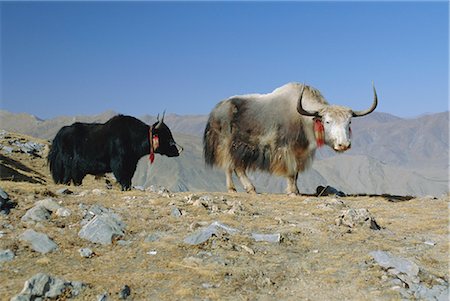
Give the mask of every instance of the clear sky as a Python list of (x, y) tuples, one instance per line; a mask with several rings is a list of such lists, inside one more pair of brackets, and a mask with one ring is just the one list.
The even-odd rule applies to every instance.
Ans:
[(163, 112), (182, 114), (208, 114), (217, 102), (231, 95), (253, 93), (266, 93), (288, 82), (294, 81), (307, 83), (319, 89), (330, 103), (345, 105), (358, 110), (367, 108), (372, 100), (371, 81), (375, 82), (380, 102), (378, 110), (403, 117), (411, 117), (432, 112), (448, 111), (449, 31), (449, 5), (447, 1), (427, 2), (151, 2), (1, 2), (1, 109), (13, 112), (26, 112), (45, 119), (61, 115), (74, 115), (97, 114), (110, 109), (116, 112), (138, 116)]

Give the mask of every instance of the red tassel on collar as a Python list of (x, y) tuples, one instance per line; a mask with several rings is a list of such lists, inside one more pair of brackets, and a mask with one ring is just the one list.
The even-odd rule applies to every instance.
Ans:
[(321, 119), (319, 118), (314, 118), (314, 135), (315, 133), (317, 147), (322, 147), (324, 144), (325, 135), (324, 131), (324, 127)]
[(150, 127), (149, 132), (149, 141), (150, 149), (149, 158), (151, 165), (154, 161), (155, 155), (154, 156), (154, 151), (158, 149), (159, 145), (159, 139), (157, 134), (153, 135), (152, 130), (154, 128)]

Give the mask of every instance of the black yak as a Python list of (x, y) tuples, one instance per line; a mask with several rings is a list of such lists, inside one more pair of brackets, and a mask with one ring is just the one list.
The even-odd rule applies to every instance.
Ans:
[(139, 159), (146, 154), (150, 154), (150, 160), (153, 161), (154, 153), (174, 157), (179, 156), (182, 149), (174, 141), (171, 131), (163, 121), (164, 117), (159, 121), (150, 126), (131, 116), (118, 115), (103, 124), (99, 123), (84, 123), (78, 122), (60, 129), (53, 140), (48, 157), (48, 161), (53, 180), (57, 183), (70, 185), (71, 181), (76, 185), (81, 185), (83, 178), (88, 174), (97, 175), (112, 172), (124, 191), (129, 190), (131, 186), (131, 181)]
[(373, 88), (374, 99), (370, 108), (363, 111), (355, 111), (349, 108), (328, 104), (319, 91), (311, 87), (298, 83), (289, 83), (268, 94), (260, 94), (240, 95), (229, 98), (221, 102), (212, 110), (204, 132), (204, 157), (207, 165), (220, 167), (225, 170), (227, 190), (231, 192), (236, 191), (232, 178), (233, 170), (236, 174), (247, 192), (254, 193), (255, 188), (246, 174), (246, 170), (261, 170), (288, 178), (287, 193), (293, 195), (299, 194), (297, 183), (298, 173), (308, 168), (313, 160), (316, 148), (326, 144), (339, 153), (348, 150), (351, 145), (351, 132), (350, 128), (351, 118), (366, 115), (374, 111), (378, 103), (375, 88)]

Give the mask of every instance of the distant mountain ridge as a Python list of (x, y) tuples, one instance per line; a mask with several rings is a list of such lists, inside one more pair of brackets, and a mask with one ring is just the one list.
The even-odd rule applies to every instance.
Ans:
[[(440, 195), (448, 192), (449, 142), (449, 112), (425, 115), (416, 118), (406, 119), (383, 113), (375, 112), (367, 116), (353, 119), (352, 126), (353, 134), (352, 149), (343, 154), (337, 154), (327, 147), (318, 150), (312, 169), (300, 175), (298, 184), (301, 192), (313, 193), (317, 185), (330, 185), (349, 193), (386, 193), (420, 195)], [(172, 130), (178, 143), (182, 144), (186, 151), (177, 159), (157, 156), (156, 163), (150, 166), (145, 158), (141, 159), (133, 180), (134, 185), (163, 185), (174, 191), (225, 191), (225, 178), (222, 171), (206, 168), (202, 156), (202, 135), (208, 116), (204, 115), (183, 116), (172, 114), (166, 114), (165, 121)], [(118, 113), (111, 111), (92, 116), (63, 116), (43, 121), (29, 114), (15, 114), (0, 110), (0, 128), (5, 130), (50, 140), (62, 126), (71, 124), (76, 121), (89, 122), (104, 122)], [(262, 173), (251, 174), (258, 192), (282, 192), (285, 188), (285, 180)], [(139, 118), (150, 125), (157, 120), (155, 116), (145, 115)]]

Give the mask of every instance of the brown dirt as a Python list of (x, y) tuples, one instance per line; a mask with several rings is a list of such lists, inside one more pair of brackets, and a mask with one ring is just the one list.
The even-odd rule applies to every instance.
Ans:
[[(330, 197), (313, 198), (268, 194), (252, 195), (215, 192), (162, 194), (140, 191), (120, 192), (118, 185), (107, 191), (104, 181), (87, 177), (81, 187), (69, 187), (73, 194), (53, 197), (73, 212), (69, 217), (52, 216), (49, 221), (36, 224), (23, 223), (20, 219), (35, 202), (51, 195), (64, 186), (52, 184), (44, 159), (31, 159), (28, 155), (13, 153), (10, 158), (33, 170), (44, 183), (2, 180), (0, 185), (18, 205), (9, 215), (0, 215), (0, 231), (5, 234), (0, 239), (0, 250), (12, 249), (16, 256), (14, 260), (0, 264), (0, 300), (7, 300), (21, 291), (25, 281), (38, 272), (43, 272), (72, 281), (83, 281), (89, 285), (76, 300), (96, 300), (97, 295), (108, 291), (112, 300), (118, 299), (118, 292), (126, 284), (131, 287), (131, 300), (395, 300), (402, 298), (391, 283), (382, 278), (386, 274), (372, 259), (368, 252), (383, 250), (415, 262), (427, 274), (449, 281), (448, 197), (437, 199), (423, 198), (394, 203), (378, 197), (343, 197), (344, 207), (330, 205)], [(123, 239), (130, 245), (120, 245), (116, 240), (112, 245), (104, 246), (91, 243), (77, 236), (83, 215), (79, 204), (91, 205), (97, 204), (111, 209), (121, 216), (126, 225), (126, 234)], [(351, 228), (336, 225), (335, 221), (342, 209), (367, 208), (383, 229), (377, 231), (365, 226)], [(203, 225), (208, 225), (214, 221), (218, 221), (242, 231), (236, 235), (225, 234), (213, 237), (202, 245), (190, 246), (182, 240)], [(57, 251), (45, 254), (35, 252), (17, 238), (27, 227), (46, 233), (60, 247)], [(281, 233), (281, 243), (256, 242), (248, 234), (255, 233)], [(96, 255), (88, 259), (81, 257), (78, 250), (83, 247), (90, 247)], [(194, 202), (200, 196), (208, 196), (213, 200), (208, 207)], [(145, 238), (151, 233), (161, 233), (163, 237), (153, 242), (144, 242)], [(177, 218), (170, 213), (174, 206), (184, 214)], [(100, 188), (105, 194), (97, 195), (91, 190)], [(437, 243), (433, 247), (424, 243), (427, 239)], [(156, 251), (156, 255), (149, 255), (148, 251)]]

